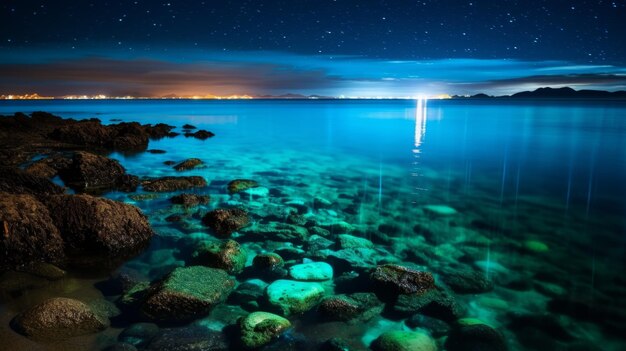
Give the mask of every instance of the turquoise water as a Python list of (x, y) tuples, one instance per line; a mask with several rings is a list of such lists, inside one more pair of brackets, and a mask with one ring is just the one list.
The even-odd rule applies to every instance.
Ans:
[[(575, 102), (571, 101), (446, 100), (424, 101), (390, 100), (358, 101), (50, 101), (2, 102), (0, 114), (43, 110), (65, 117), (82, 118), (96, 117), (109, 124), (113, 118), (144, 123), (166, 123), (180, 127), (187, 122), (217, 135), (205, 141), (181, 137), (151, 141), (149, 148), (167, 150), (167, 154), (113, 154), (132, 175), (151, 176), (182, 175), (162, 163), (194, 157), (204, 160), (206, 167), (183, 173), (203, 176), (211, 185), (197, 192), (212, 195), (210, 205), (200, 207), (201, 212), (227, 205), (240, 204), (263, 215), (293, 199), (310, 205), (315, 197), (326, 198), (335, 205), (329, 210), (309, 208), (308, 215), (321, 222), (346, 222), (355, 233), (375, 239), (383, 224), (392, 228), (387, 242), (377, 244), (386, 260), (408, 265), (418, 265), (437, 274), (453, 267), (474, 269), (495, 282), (495, 290), (478, 294), (457, 294), (456, 299), (467, 307), (466, 316), (477, 318), (501, 329), (512, 349), (589, 349), (590, 344), (602, 350), (624, 349), (626, 343), (618, 331), (626, 326), (626, 255), (626, 103), (606, 101)], [(179, 210), (172, 209), (166, 197), (150, 201), (136, 201), (121, 193), (111, 193), (106, 196), (139, 206), (148, 216), (158, 235), (147, 252), (125, 264), (154, 280), (173, 267), (184, 265), (178, 254), (188, 242), (211, 238), (198, 219), (183, 227), (166, 222), (165, 217)], [(382, 331), (409, 328), (402, 320), (378, 318), (346, 330), (303, 323), (296, 330), (310, 338), (328, 339), (334, 333), (349, 333), (355, 348), (363, 348)], [(228, 181), (247, 177), (283, 195), (257, 199), (228, 195), (223, 188)], [(550, 332), (516, 323), (516, 315), (551, 316), (572, 338), (555, 338)], [(454, 216), (426, 216), (423, 210), (428, 205), (446, 205), (458, 211)], [(226, 323), (219, 315), (213, 315), (197, 323), (220, 330)], [(253, 254), (272, 249), (262, 243), (245, 243)]]

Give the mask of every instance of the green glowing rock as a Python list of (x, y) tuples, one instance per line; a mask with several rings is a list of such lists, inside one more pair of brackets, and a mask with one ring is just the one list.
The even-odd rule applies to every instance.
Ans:
[(364, 248), (374, 248), (374, 244), (370, 240), (366, 239), (347, 234), (339, 234), (338, 237), (338, 245), (340, 249)]
[(525, 241), (523, 245), (526, 250), (537, 253), (543, 253), (549, 251), (549, 249), (548, 245), (542, 242), (534, 240), (527, 240), (529, 241)]
[(432, 215), (439, 216), (449, 216), (453, 215), (457, 213), (457, 210), (451, 207), (444, 205), (427, 205), (423, 207), (424, 212)]
[(320, 284), (312, 282), (301, 282), (289, 280), (277, 280), (268, 286), (265, 292), (268, 302), (282, 314), (287, 316), (288, 315), (306, 312), (315, 306), (321, 299), (324, 295), (324, 289)]
[(238, 273), (242, 271), (245, 266), (247, 258), (246, 250), (240, 246), (240, 244), (233, 240), (227, 240), (223, 242), (209, 241), (201, 243), (196, 249), (192, 255), (193, 263), (210, 267), (223, 269), (230, 273)]
[(422, 332), (400, 331), (390, 331), (382, 334), (373, 342), (371, 346), (374, 351), (436, 351), (437, 347), (435, 341), (427, 334)]
[(258, 348), (268, 343), (273, 339), (277, 337), (284, 331), (290, 327), (291, 323), (286, 319), (280, 316), (266, 312), (254, 312), (239, 320), (239, 324), (241, 331), (241, 340), (244, 346), (248, 348)]
[(323, 262), (312, 262), (308, 263), (300, 264), (290, 267), (289, 272), (290, 277), (296, 280), (303, 281), (324, 281), (332, 279), (333, 275), (333, 270), (332, 266), (327, 263)]

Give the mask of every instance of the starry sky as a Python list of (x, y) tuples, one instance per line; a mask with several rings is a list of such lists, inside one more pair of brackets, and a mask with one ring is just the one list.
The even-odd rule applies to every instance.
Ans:
[(475, 93), (504, 94), (545, 86), (619, 90), (626, 88), (626, 0), (604, 1), (523, 0), (465, 1), (355, 0), (119, 1), (56, 1), (4, 0), (0, 7), (0, 94), (36, 92), (43, 95), (92, 94), (151, 96), (178, 95), (282, 94), (291, 93), (337, 96), (402, 96)]

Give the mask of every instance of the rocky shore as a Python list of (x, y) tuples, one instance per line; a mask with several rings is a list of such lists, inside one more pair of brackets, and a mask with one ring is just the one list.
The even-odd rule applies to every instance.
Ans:
[[(510, 350), (520, 346), (540, 350), (601, 350), (600, 346), (576, 339), (573, 325), (578, 321), (597, 323), (616, 333), (626, 324), (623, 313), (568, 296), (564, 281), (550, 272), (558, 271), (559, 262), (549, 262), (550, 245), (534, 239), (521, 244), (476, 233), (503, 230), (491, 222), (475, 219), (464, 221), (457, 217), (465, 208), (441, 204), (421, 205), (410, 229), (397, 225), (407, 218), (396, 217), (376, 226), (351, 221), (365, 194), (357, 193), (301, 198), (281, 190), (279, 174), (268, 174), (265, 179), (231, 179), (212, 183), (200, 176), (186, 174), (206, 166), (207, 159), (191, 158), (170, 163), (177, 176), (155, 177), (128, 174), (120, 162), (107, 156), (111, 151), (145, 152), (151, 139), (195, 137), (209, 144), (213, 133), (186, 124), (180, 137), (174, 125), (127, 123), (104, 125), (97, 119), (74, 121), (39, 112), (28, 115), (0, 116), (0, 253), (0, 297), (31, 291), (78, 272), (98, 276), (99, 298), (86, 300), (51, 295), (16, 312), (9, 325), (21, 337), (46, 345), (114, 330), (115, 337), (100, 341), (99, 348), (109, 350), (372, 350), (377, 351)], [(484, 259), (482, 253), (494, 245), (506, 246), (520, 260), (538, 260), (550, 266), (531, 276)], [(543, 301), (552, 314), (533, 313), (512, 307), (501, 294)], [(133, 203), (160, 203), (165, 209), (145, 214), (135, 205), (102, 197), (112, 191)], [(138, 254), (141, 259), (119, 267)], [(497, 314), (500, 326), (488, 320)], [(478, 306), (492, 312), (480, 314)], [(572, 315), (572, 303), (580, 315)], [(151, 153), (160, 156), (168, 150)], [(466, 241), (467, 233), (476, 234)]]

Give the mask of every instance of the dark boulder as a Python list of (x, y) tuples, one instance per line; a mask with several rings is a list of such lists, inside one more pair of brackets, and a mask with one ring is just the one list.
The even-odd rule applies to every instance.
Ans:
[(182, 205), (186, 207), (191, 207), (199, 205), (205, 205), (209, 203), (210, 198), (208, 195), (186, 194), (179, 194), (169, 199), (173, 204)]
[(442, 281), (451, 288), (454, 292), (464, 294), (471, 294), (487, 292), (493, 290), (494, 286), (493, 282), (488, 278), (484, 272), (480, 272), (468, 269), (462, 270), (447, 270), (441, 273), (441, 277)]
[(191, 158), (176, 164), (176, 165), (172, 167), (177, 171), (184, 171), (193, 169), (204, 164), (203, 161), (197, 158)]
[(138, 178), (133, 176), (127, 175), (125, 170), (117, 160), (86, 152), (79, 151), (75, 153), (68, 167), (59, 171), (60, 177), (68, 186), (76, 191), (81, 192), (98, 193), (102, 191), (118, 188), (121, 190), (135, 191), (138, 184)]
[(171, 126), (163, 123), (159, 123), (155, 125), (149, 125), (145, 126), (145, 129), (151, 139), (160, 139), (166, 137), (170, 137), (178, 135), (178, 133), (173, 133), (172, 130), (176, 126)]
[(247, 257), (246, 250), (240, 246), (240, 244), (233, 240), (230, 239), (222, 242), (214, 241), (215, 242), (207, 241), (200, 243), (192, 255), (192, 263), (198, 265), (222, 269), (232, 274), (236, 274), (241, 272), (245, 265)]
[(4, 192), (16, 194), (46, 195), (61, 194), (63, 193), (65, 189), (53, 183), (48, 178), (30, 174), (17, 168), (7, 167), (0, 167), (0, 192)]
[(141, 184), (145, 191), (156, 192), (169, 192), (189, 189), (203, 187), (207, 186), (207, 182), (203, 177), (197, 176), (190, 176), (186, 177), (165, 177), (147, 180), (143, 181)]
[(197, 129), (197, 127), (193, 125), (189, 124), (184, 124), (182, 127), (182, 129), (189, 129), (189, 130), (193, 129)]
[(508, 350), (506, 342), (502, 334), (495, 329), (485, 324), (470, 324), (466, 325), (460, 325), (452, 329), (445, 343), (446, 350), (451, 351), (504, 351)]
[(433, 289), (422, 293), (404, 294), (398, 296), (393, 306), (392, 311), (396, 316), (404, 318), (419, 313), (449, 322), (452, 322), (459, 318), (463, 315), (464, 311), (463, 307), (457, 303), (453, 295), (442, 289)]
[(317, 311), (324, 320), (331, 321), (348, 321), (357, 319), (362, 322), (369, 320), (382, 312), (383, 308), (383, 303), (372, 293), (356, 293), (347, 295), (339, 295), (327, 298), (322, 301), (318, 307)]
[(153, 339), (145, 349), (147, 351), (225, 351), (229, 350), (228, 342), (224, 333), (207, 329), (199, 326), (189, 326), (181, 328), (164, 329)]
[(203, 223), (215, 232), (216, 236), (224, 238), (228, 238), (233, 232), (243, 228), (248, 225), (250, 220), (246, 211), (238, 208), (233, 208), (231, 209), (218, 209), (207, 213), (202, 219)]
[(370, 276), (375, 291), (382, 296), (393, 297), (394, 295), (403, 294), (422, 293), (435, 288), (435, 282), (431, 273), (422, 271), (418, 271), (407, 267), (391, 264), (387, 264), (376, 267), (373, 271)]
[(54, 225), (46, 206), (30, 195), (17, 195), (0, 192), (0, 269), (14, 267), (33, 262), (59, 262), (64, 258), (63, 245), (63, 240), (59, 231)]
[(259, 187), (259, 185), (256, 181), (247, 179), (236, 179), (228, 183), (227, 187), (230, 194), (232, 194), (240, 192), (250, 188), (254, 188)]
[(209, 131), (203, 130), (198, 130), (198, 131), (191, 133), (193, 132), (188, 132), (184, 133), (185, 137), (193, 137), (197, 139), (204, 140), (205, 140), (214, 136), (215, 136), (215, 134)]

